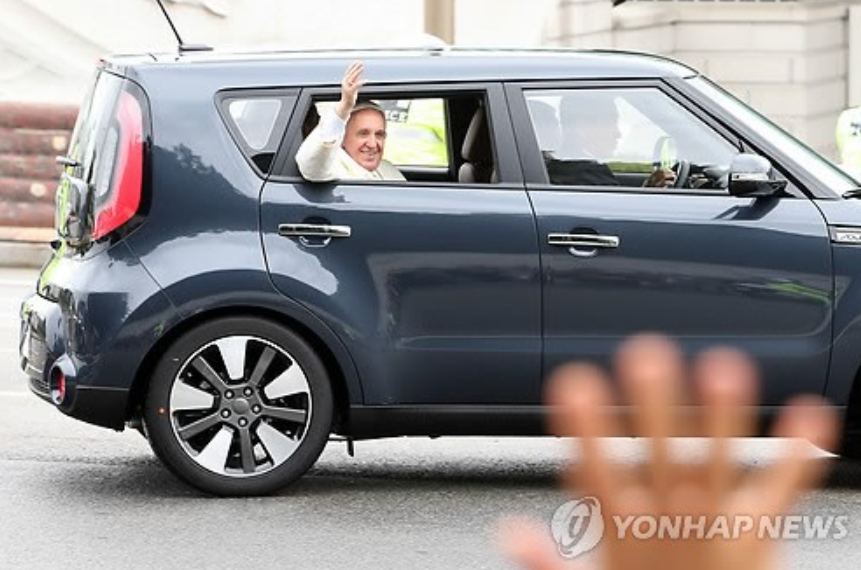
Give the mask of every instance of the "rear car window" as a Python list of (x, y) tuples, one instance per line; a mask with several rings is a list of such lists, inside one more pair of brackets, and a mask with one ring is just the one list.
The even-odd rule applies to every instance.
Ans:
[(295, 102), (295, 96), (279, 93), (254, 91), (220, 93), (219, 111), (239, 149), (259, 174), (267, 174), (271, 171), (272, 162), (284, 132)]
[(429, 99), (387, 100), (379, 101), (387, 117), (388, 138), (384, 157), (397, 166), (449, 167), (449, 162), (445, 110), (445, 103), (442, 98)]
[(274, 129), (276, 119), (282, 107), (282, 102), (278, 99), (240, 99), (231, 101), (228, 106), (229, 113), (245, 143), (254, 150), (260, 150), (264, 148), (269, 140)]
[[(446, 126), (445, 100), (441, 98), (416, 98), (414, 99), (376, 99), (372, 101), (382, 108), (387, 120), (387, 134), (384, 158), (398, 167), (431, 167), (448, 168), (450, 163), (448, 136)], [(317, 116), (335, 108), (336, 102), (316, 102)]]
[(88, 183), (101, 186), (110, 181), (98, 180), (100, 173), (103, 178), (109, 178), (108, 170), (112, 164), (108, 157), (104, 157), (100, 147), (110, 140), (111, 118), (123, 84), (123, 79), (110, 73), (99, 70), (91, 90), (81, 107), (73, 134), (70, 140), (68, 156), (79, 164), (81, 170), (76, 174)]

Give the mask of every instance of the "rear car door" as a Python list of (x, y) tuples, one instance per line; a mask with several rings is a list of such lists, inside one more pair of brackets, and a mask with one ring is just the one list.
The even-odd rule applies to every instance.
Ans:
[[(299, 177), (293, 157), (302, 139), (300, 132), (314, 100), (336, 96), (333, 89), (306, 90), (301, 97), (275, 170), (261, 194), (261, 228), (266, 256), (275, 286), (286, 295), (301, 302), (327, 323), (348, 349), (362, 378), (365, 405), (513, 405), (538, 403), (541, 371), (540, 272), (533, 214), (523, 184), (501, 85), (427, 86), (409, 89), (387, 87), (385, 93), (368, 86), (362, 93), (379, 101), (385, 110), (402, 108), (392, 101), (424, 95), (445, 99), (445, 149), (435, 149), (430, 165), (401, 165), (410, 182), (346, 181), (331, 184), (309, 183)], [(495, 180), (459, 183), (458, 172), (464, 161), (462, 150), (472, 113), (486, 113)], [(394, 116), (389, 117), (389, 131), (406, 130), (416, 140), (413, 121), (393, 128)], [(324, 228), (334, 236), (296, 235), (300, 229)], [(436, 135), (421, 126), (423, 145)]]
[[(825, 385), (832, 325), (832, 268), (828, 229), (819, 209), (795, 187), (786, 197), (738, 198), (727, 193), (728, 165), (745, 144), (660, 81), (648, 82), (508, 85), (529, 194), (537, 215), (543, 277), (545, 361), (547, 371), (572, 357), (607, 361), (622, 339), (636, 332), (655, 331), (675, 336), (689, 353), (714, 344), (737, 346), (751, 353), (763, 368), (762, 404), (775, 406), (797, 392), (821, 393)], [(643, 187), (653, 170), (663, 166), (674, 166), (685, 184), (682, 188)], [(608, 113), (616, 119), (587, 123)]]

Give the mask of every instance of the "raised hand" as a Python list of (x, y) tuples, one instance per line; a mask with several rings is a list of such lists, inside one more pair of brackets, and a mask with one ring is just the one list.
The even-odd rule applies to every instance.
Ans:
[[(728, 438), (749, 435), (755, 426), (756, 373), (752, 364), (743, 354), (723, 348), (701, 354), (692, 367), (693, 383), (686, 382), (687, 367), (676, 345), (659, 336), (640, 336), (627, 342), (616, 357), (616, 373), (624, 404), (628, 407), (632, 430), (622, 430), (620, 417), (609, 412), (619, 404), (603, 371), (589, 365), (571, 365), (555, 373), (549, 386), (548, 403), (552, 406), (551, 427), (557, 435), (580, 436), (580, 459), (565, 472), (565, 481), (573, 494), (598, 498), (605, 530), (598, 548), (598, 568), (612, 570), (636, 568), (646, 570), (723, 570), (727, 568), (766, 570), (777, 568), (776, 541), (755, 531), (735, 536), (639, 537), (617, 533), (615, 517), (628, 520), (634, 516), (704, 519), (706, 528), (711, 528), (719, 516), (731, 521), (750, 520), (759, 525), (763, 518), (785, 516), (806, 490), (815, 485), (825, 473), (824, 459), (811, 459), (805, 439), (825, 448), (833, 444), (838, 429), (835, 413), (814, 396), (798, 398), (781, 412), (772, 434), (792, 440), (782, 456), (774, 464), (744, 472), (731, 457)], [(502, 535), (504, 549), (524, 567), (533, 570), (561, 570), (568, 567), (545, 527), (521, 520), (505, 525)], [(604, 450), (602, 437), (632, 432), (648, 439), (651, 457), (640, 466), (613, 462)], [(698, 461), (683, 461), (673, 453), (667, 437), (681, 433), (708, 437), (709, 453)], [(680, 416), (681, 406), (699, 403), (699, 417)], [(688, 396), (688, 387), (695, 389), (695, 397)]]
[(351, 113), (356, 104), (359, 90), (365, 83), (362, 74), (364, 70), (364, 64), (360, 61), (354, 61), (347, 69), (341, 83), (341, 97), (337, 105), (335, 110), (339, 117), (344, 121), (348, 120)]

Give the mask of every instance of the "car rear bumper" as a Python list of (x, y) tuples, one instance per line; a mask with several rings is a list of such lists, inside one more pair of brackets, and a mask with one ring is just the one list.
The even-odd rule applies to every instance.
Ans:
[(31, 390), (66, 414), (86, 422), (122, 430), (130, 414), (130, 397), (140, 365), (162, 336), (177, 320), (177, 314), (158, 286), (127, 247), (119, 244), (102, 254), (86, 259), (57, 258), (46, 266), (39, 291), (23, 301), (20, 313), (21, 322), (19, 348), (21, 368), (27, 376)]

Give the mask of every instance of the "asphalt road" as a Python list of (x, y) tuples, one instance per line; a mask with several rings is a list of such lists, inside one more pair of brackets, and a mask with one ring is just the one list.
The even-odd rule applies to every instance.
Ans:
[[(367, 569), (512, 568), (498, 553), (494, 540), (494, 525), (503, 516), (522, 513), (548, 523), (556, 509), (568, 499), (557, 488), (556, 477), (571, 442), (553, 439), (490, 438), (396, 439), (356, 443), (357, 457), (349, 458), (343, 443), (331, 443), (314, 469), (296, 485), (271, 498), (217, 499), (203, 496), (180, 483), (155, 460), (145, 440), (135, 432), (116, 433), (70, 420), (28, 392), (17, 366), (18, 302), (36, 279), (33, 271), (0, 270), (0, 519), (0, 569), (249, 569)], [(812, 494), (798, 513), (849, 517), (844, 539), (795, 541), (787, 544), (784, 568), (855, 570), (861, 555), (861, 466), (841, 463), (828, 488)], [(737, 453), (749, 465), (764, 462), (777, 451), (773, 441), (744, 441)], [(644, 452), (639, 442), (631, 440), (613, 441), (613, 451), (634, 462)]]

